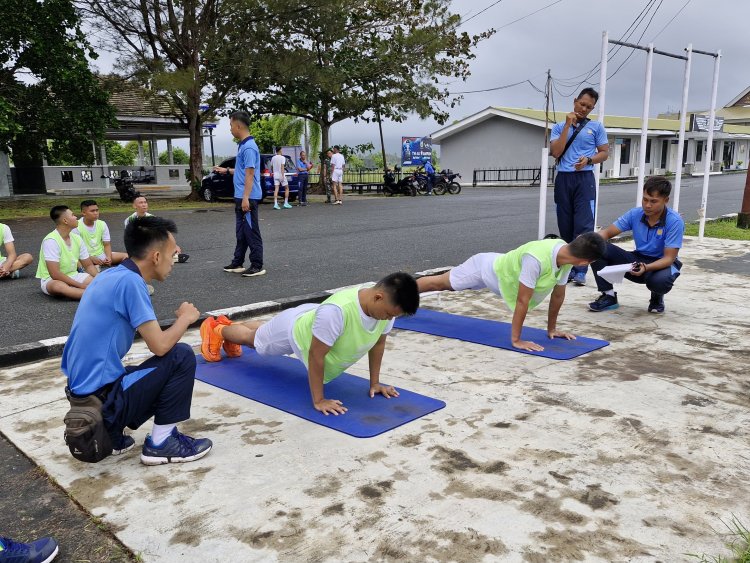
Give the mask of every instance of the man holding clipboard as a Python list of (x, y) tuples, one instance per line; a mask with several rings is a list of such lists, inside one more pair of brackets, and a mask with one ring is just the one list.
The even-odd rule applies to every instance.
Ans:
[[(557, 174), (555, 179), (554, 200), (556, 204), (558, 227), (561, 238), (570, 243), (580, 234), (594, 230), (594, 212), (596, 197), (596, 187), (593, 171), (594, 165), (606, 161), (609, 155), (609, 148), (606, 131), (602, 123), (589, 120), (588, 116), (598, 101), (598, 93), (591, 88), (584, 88), (574, 102), (573, 112), (567, 114), (565, 122), (556, 123), (552, 128), (550, 142), (550, 154), (557, 159)], [(586, 282), (587, 266), (575, 267), (571, 271), (570, 278), (576, 285), (583, 286)]]

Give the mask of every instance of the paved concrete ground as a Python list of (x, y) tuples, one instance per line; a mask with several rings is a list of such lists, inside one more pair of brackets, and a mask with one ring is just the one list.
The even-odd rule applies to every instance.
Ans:
[[(370, 440), (355, 439), (197, 382), (192, 419), (182, 429), (215, 439), (215, 449), (204, 460), (183, 466), (141, 467), (137, 451), (91, 466), (70, 458), (61, 437), (61, 420), (66, 409), (58, 360), (0, 370), (0, 430), (55, 478), (76, 500), (116, 531), (118, 538), (146, 561), (608, 561), (686, 561), (685, 553), (722, 553), (721, 520), (750, 515), (750, 458), (747, 453), (750, 419), (747, 409), (747, 275), (703, 269), (701, 261), (730, 263), (749, 252), (747, 243), (707, 240), (703, 245), (689, 239), (682, 255), (685, 265), (663, 316), (646, 314), (648, 293), (634, 283), (621, 286), (619, 310), (600, 314), (589, 313), (584, 305), (596, 295), (592, 288), (570, 288), (559, 327), (612, 341), (610, 346), (566, 363), (399, 330), (390, 341), (383, 367), (384, 381), (447, 401), (447, 408)], [(427, 297), (423, 305), (465, 315), (510, 320), (510, 313), (487, 291)], [(546, 306), (530, 315), (530, 325), (544, 327)], [(367, 363), (361, 362), (350, 371), (365, 377)], [(133, 432), (140, 444), (148, 427)], [(189, 344), (198, 340), (194, 331), (184, 338)], [(140, 343), (131, 354), (144, 352)]]
[[(267, 276), (247, 280), (220, 270), (229, 262), (234, 246), (233, 211), (227, 203), (211, 205), (208, 210), (183, 210), (162, 213), (176, 221), (180, 230), (178, 239), (183, 249), (191, 255), (189, 263), (177, 265), (168, 282), (158, 285), (153, 300), (159, 319), (171, 318), (182, 300), (190, 300), (202, 311), (292, 296), (373, 279), (398, 270), (412, 272), (461, 262), (472, 254), (485, 251), (506, 251), (537, 237), (538, 188), (466, 188), (461, 195), (426, 198), (347, 197), (344, 206), (313, 205), (286, 211), (274, 211), (268, 204), (261, 207), (262, 232), (265, 240)], [(32, 264), (22, 280), (0, 283), (5, 314), (19, 320), (11, 331), (0, 331), (0, 348), (68, 334), (77, 303), (44, 297), (33, 277), (37, 263)], [(712, 176), (709, 212), (712, 216), (738, 211), (744, 186), (743, 175)], [(635, 203), (635, 183), (603, 186), (600, 222), (609, 223)], [(18, 250), (38, 255), (40, 240), (53, 228), (48, 218), (8, 221), (18, 242)], [(700, 199), (701, 178), (688, 178), (685, 183), (680, 208), (687, 218), (694, 220)], [(123, 213), (106, 216), (116, 248), (122, 250)], [(556, 232), (552, 194), (549, 190), (548, 232)]]

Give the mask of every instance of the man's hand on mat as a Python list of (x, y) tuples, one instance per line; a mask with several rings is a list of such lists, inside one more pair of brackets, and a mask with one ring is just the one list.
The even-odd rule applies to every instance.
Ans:
[(567, 333), (555, 330), (551, 330), (547, 332), (550, 339), (558, 338), (562, 338), (568, 340), (575, 340), (576, 336), (570, 333)]
[(371, 398), (374, 398), (375, 394), (381, 394), (387, 398), (396, 397), (400, 396), (398, 392), (393, 386), (386, 386), (379, 384), (371, 385), (369, 394)]
[(314, 403), (314, 408), (319, 411), (326, 415), (331, 414), (337, 415), (346, 413), (348, 409), (343, 406), (342, 402), (338, 400), (327, 399), (323, 399)]
[(544, 347), (540, 345), (530, 341), (519, 340), (512, 342), (512, 346), (518, 349), (530, 351), (543, 351)]

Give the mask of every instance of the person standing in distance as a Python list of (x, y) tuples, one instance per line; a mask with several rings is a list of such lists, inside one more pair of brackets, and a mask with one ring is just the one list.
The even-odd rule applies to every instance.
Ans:
[[(259, 226), (258, 208), (262, 195), (260, 180), (260, 151), (249, 130), (250, 116), (246, 111), (235, 111), (230, 116), (230, 130), (233, 137), (239, 141), (235, 168), (213, 167), (216, 173), (233, 174), (235, 213), (236, 246), (232, 262), (223, 269), (227, 272), (240, 273), (247, 278), (266, 274), (263, 264), (263, 243)], [(250, 265), (246, 270), (243, 266), (246, 254), (249, 249)]]
[[(606, 161), (609, 155), (609, 148), (606, 130), (601, 122), (589, 120), (588, 116), (597, 103), (599, 95), (593, 88), (584, 88), (574, 100), (573, 111), (567, 114), (565, 121), (554, 125), (551, 132), (550, 147), (550, 154), (557, 159), (557, 174), (555, 179), (554, 196), (557, 214), (558, 227), (561, 238), (570, 243), (580, 234), (594, 230), (594, 212), (596, 201), (596, 191), (595, 178), (593, 173), (594, 165)], [(569, 277), (576, 285), (583, 286), (586, 282), (587, 266), (574, 266)]]
[(333, 148), (333, 154), (331, 157), (331, 177), (334, 195), (334, 205), (341, 205), (343, 202), (343, 175), (345, 168), (345, 158), (340, 152), (340, 147), (336, 144)]
[(313, 165), (307, 158), (305, 151), (301, 151), (297, 164), (298, 177), (299, 195), (299, 206), (307, 206), (307, 189), (309, 178), (309, 171), (312, 169)]
[(286, 158), (282, 153), (282, 146), (276, 146), (276, 154), (271, 158), (271, 163), (274, 185), (274, 209), (277, 210), (281, 209), (278, 203), (278, 194), (280, 186), (284, 186), (284, 201), (283, 208), (288, 209), (292, 207), (288, 202), (289, 196), (289, 185), (285, 175)]

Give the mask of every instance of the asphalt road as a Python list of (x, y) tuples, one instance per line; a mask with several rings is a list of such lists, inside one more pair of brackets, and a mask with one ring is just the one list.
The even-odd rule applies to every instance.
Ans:
[[(410, 272), (457, 264), (476, 252), (507, 251), (537, 236), (538, 188), (466, 188), (459, 196), (409, 197), (347, 197), (343, 207), (314, 203), (307, 207), (276, 211), (264, 204), (260, 211), (267, 275), (255, 279), (223, 272), (222, 267), (230, 262), (234, 246), (234, 217), (231, 203), (211, 204), (207, 209), (166, 211), (160, 214), (175, 220), (180, 230), (176, 240), (191, 257), (187, 264), (176, 264), (168, 281), (157, 285), (153, 301), (159, 319), (172, 318), (181, 301), (190, 301), (203, 311), (304, 294), (375, 279), (398, 270)], [(0, 282), (0, 292), (5, 330), (0, 331), (0, 348), (68, 334), (77, 303), (43, 296), (34, 276), (36, 261), (19, 280)], [(712, 177), (708, 209), (709, 217), (738, 211), (741, 202), (745, 176), (738, 174)], [(635, 204), (635, 183), (602, 186), (599, 224), (608, 224)], [(13, 231), (17, 250), (38, 256), (41, 239), (54, 227), (49, 219), (5, 220)], [(687, 220), (696, 220), (703, 179), (690, 177), (684, 184), (679, 208)], [(123, 250), (122, 241), (124, 213), (104, 217), (111, 229), (115, 250)], [(557, 232), (551, 188), (548, 197), (547, 232)]]

